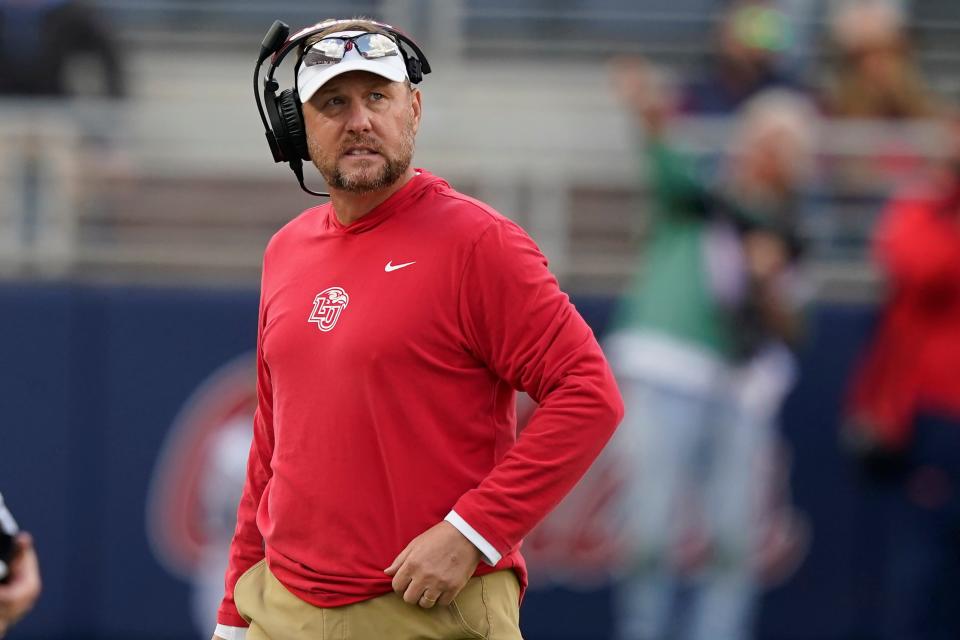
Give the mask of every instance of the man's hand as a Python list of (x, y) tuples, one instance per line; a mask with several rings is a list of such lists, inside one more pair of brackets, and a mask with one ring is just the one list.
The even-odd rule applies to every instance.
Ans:
[(411, 541), (384, 572), (393, 577), (393, 589), (407, 602), (428, 609), (437, 604), (445, 607), (451, 603), (473, 574), (481, 558), (480, 551), (449, 522), (442, 521)]
[(0, 637), (2, 637), (10, 627), (24, 616), (32, 607), (40, 593), (41, 583), (37, 557), (33, 545), (32, 537), (26, 533), (22, 533), (17, 536), (17, 552), (10, 565), (10, 576), (8, 584), (0, 584)]

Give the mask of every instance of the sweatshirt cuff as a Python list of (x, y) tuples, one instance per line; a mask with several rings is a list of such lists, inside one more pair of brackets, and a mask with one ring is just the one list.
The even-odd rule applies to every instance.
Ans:
[[(451, 510), (444, 519), (451, 524), (475, 546), (481, 552), (484, 562), (491, 566), (495, 566), (500, 560), (502, 556), (493, 546), (459, 515), (455, 511)], [(225, 640), (233, 640), (229, 638)]]
[(246, 640), (247, 631), (247, 627), (235, 627), (217, 624), (213, 634), (225, 640)]

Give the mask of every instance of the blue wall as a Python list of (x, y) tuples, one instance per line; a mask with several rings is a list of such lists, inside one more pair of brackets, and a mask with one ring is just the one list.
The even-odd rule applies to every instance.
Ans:
[[(151, 289), (29, 284), (0, 286), (0, 489), (23, 527), (33, 532), (40, 552), (46, 590), (36, 610), (9, 637), (14, 638), (198, 638), (188, 618), (188, 585), (161, 567), (150, 551), (144, 521), (146, 495), (158, 452), (176, 415), (203, 380), (231, 358), (251, 350), (255, 341), (257, 297), (254, 291)], [(878, 499), (860, 486), (853, 468), (836, 450), (836, 422), (839, 400), (852, 361), (872, 323), (872, 311), (858, 307), (828, 307), (816, 314), (814, 345), (803, 356), (803, 378), (785, 409), (784, 427), (795, 454), (793, 480), (795, 502), (813, 521), (812, 551), (797, 573), (786, 583), (766, 595), (760, 623), (763, 639), (870, 638), (874, 607), (876, 564), (883, 547), (872, 535), (882, 511)], [(522, 621), (527, 639), (604, 638), (610, 626), (608, 589), (579, 593), (555, 589), (529, 592)], [(598, 333), (603, 333), (611, 306), (608, 299), (580, 297), (574, 301)]]

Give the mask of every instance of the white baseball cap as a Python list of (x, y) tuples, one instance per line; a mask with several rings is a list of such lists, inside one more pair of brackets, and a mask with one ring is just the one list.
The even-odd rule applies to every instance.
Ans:
[[(336, 63), (312, 65), (300, 64), (296, 82), (298, 92), (301, 102), (305, 103), (329, 80), (344, 73), (360, 70), (376, 74), (395, 82), (401, 82), (408, 78), (407, 70), (402, 56), (398, 54), (370, 59), (363, 57), (355, 46), (346, 50), (341, 60)], [(363, 35), (367, 31), (345, 31), (330, 34), (324, 38), (349, 37)]]

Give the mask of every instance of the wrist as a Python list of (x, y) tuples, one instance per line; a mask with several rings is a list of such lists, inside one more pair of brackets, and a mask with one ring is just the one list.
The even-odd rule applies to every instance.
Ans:
[(469, 550), (470, 557), (470, 561), (474, 567), (475, 567), (482, 562), (484, 558), (483, 554), (478, 547), (468, 540), (469, 539), (464, 538), (466, 544)]
[(479, 548), (456, 527), (448, 521), (444, 519), (443, 523), (452, 533), (451, 535), (464, 550), (463, 552), (467, 559), (475, 565), (480, 563), (483, 559), (483, 555)]
[(480, 553), (480, 559), (485, 563), (491, 566), (496, 566), (499, 562), (502, 556), (493, 545), (454, 510), (451, 510), (447, 515), (444, 520), (453, 526), (464, 537), (478, 549)]

